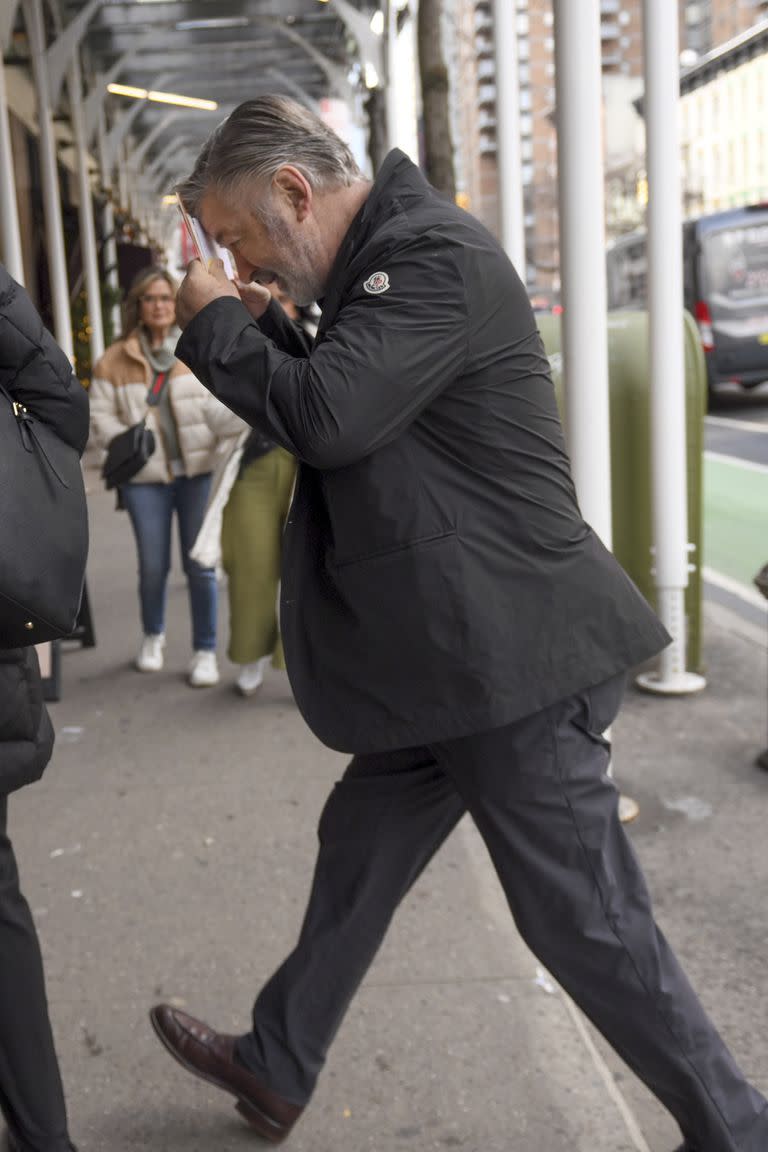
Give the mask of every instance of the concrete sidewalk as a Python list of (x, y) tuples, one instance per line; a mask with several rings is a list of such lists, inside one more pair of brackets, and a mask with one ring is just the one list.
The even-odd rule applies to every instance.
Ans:
[[(146, 1011), (158, 999), (172, 999), (223, 1031), (245, 1030), (254, 993), (295, 941), (311, 877), (320, 809), (345, 760), (316, 743), (295, 710), (285, 676), (272, 672), (262, 696), (244, 702), (227, 683), (208, 691), (189, 690), (182, 676), (189, 656), (186, 593), (177, 573), (171, 593), (166, 671), (141, 677), (131, 667), (139, 636), (134, 551), (128, 523), (92, 476), (90, 589), (99, 646), (64, 654), (62, 701), (52, 707), (59, 745), (43, 782), (13, 798), (9, 826), (20, 857), (22, 881), (43, 938), (52, 1011), (75, 1137), (83, 1152), (154, 1148), (177, 1152), (226, 1152), (260, 1145), (236, 1117), (228, 1097), (189, 1076), (166, 1055), (150, 1030)], [(409, 896), (339, 1035), (314, 1100), (286, 1147), (299, 1152), (393, 1152), (457, 1148), (481, 1152), (669, 1152), (677, 1143), (676, 1127), (541, 971), (516, 934), (483, 847), (465, 821)], [(721, 613), (707, 616), (708, 690), (696, 699), (658, 700), (632, 692), (614, 734), (617, 779), (642, 806), (631, 832), (654, 891), (658, 918), (746, 1071), (768, 1093), (768, 1032), (764, 991), (768, 917), (768, 854), (764, 850), (768, 778), (753, 768), (754, 754), (765, 745), (766, 664), (764, 638)]]

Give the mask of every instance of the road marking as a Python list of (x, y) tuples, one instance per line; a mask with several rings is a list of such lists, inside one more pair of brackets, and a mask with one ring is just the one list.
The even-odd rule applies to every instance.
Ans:
[(757, 592), (745, 585), (707, 566), (703, 566), (701, 570), (704, 580), (751, 605), (756, 607), (768, 616), (768, 601)]
[(718, 457), (715, 453), (704, 455), (704, 507), (705, 523), (702, 563), (719, 575), (724, 575), (743, 589), (753, 589), (754, 575), (768, 560), (768, 543), (764, 529), (768, 504), (768, 469), (748, 465), (740, 459)]
[(764, 434), (768, 434), (768, 423), (763, 424), (755, 422), (742, 421), (734, 419), (721, 417), (707, 416), (705, 422), (708, 425), (720, 426), (745, 431), (757, 432)]
[(768, 474), (768, 465), (765, 465), (734, 456), (707, 450), (704, 453), (705, 458), (732, 466), (762, 473)]

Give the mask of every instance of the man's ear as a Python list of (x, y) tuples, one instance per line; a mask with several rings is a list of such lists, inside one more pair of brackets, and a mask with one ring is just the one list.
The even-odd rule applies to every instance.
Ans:
[(302, 222), (310, 213), (313, 197), (311, 185), (301, 171), (291, 165), (283, 165), (278, 169), (273, 178), (273, 184), (277, 193), (290, 207), (298, 222)]

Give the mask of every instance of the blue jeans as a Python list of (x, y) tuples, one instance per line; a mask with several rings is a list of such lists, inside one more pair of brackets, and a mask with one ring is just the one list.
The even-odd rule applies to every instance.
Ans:
[(184, 476), (176, 477), (171, 483), (125, 484), (121, 490), (122, 500), (130, 517), (137, 543), (139, 566), (139, 591), (144, 635), (164, 633), (168, 577), (171, 560), (171, 536), (173, 512), (177, 512), (182, 563), (188, 582), (192, 621), (192, 642), (194, 650), (216, 650), (217, 590), (215, 570), (203, 568), (188, 556), (202, 524), (210, 490), (211, 474), (190, 478)]

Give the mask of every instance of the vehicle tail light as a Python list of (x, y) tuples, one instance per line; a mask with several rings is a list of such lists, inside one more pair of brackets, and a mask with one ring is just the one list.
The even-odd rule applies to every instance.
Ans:
[(705, 352), (710, 352), (714, 351), (714, 340), (711, 316), (708, 305), (705, 301), (700, 300), (695, 303), (695, 316), (699, 329), (703, 347)]

